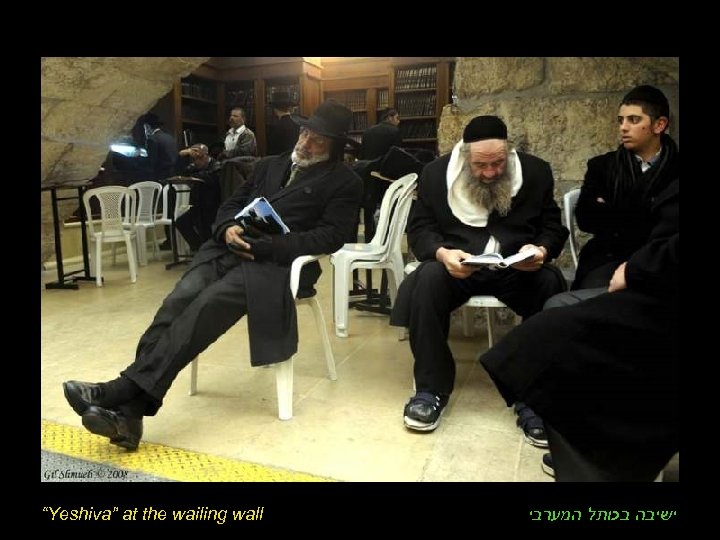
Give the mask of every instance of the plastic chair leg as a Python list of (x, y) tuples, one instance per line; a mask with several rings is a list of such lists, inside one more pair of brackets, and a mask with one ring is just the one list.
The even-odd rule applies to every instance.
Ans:
[(147, 265), (147, 240), (146, 227), (142, 226), (137, 226), (136, 231), (137, 260), (139, 265), (143, 266)]
[(335, 332), (338, 337), (348, 337), (348, 325), (349, 281), (352, 270), (351, 265), (343, 264), (342, 260), (336, 260), (333, 265), (334, 312)]
[(278, 416), (280, 420), (288, 420), (292, 418), (293, 412), (293, 357), (285, 361), (275, 364), (276, 376), (276, 382), (278, 405)]
[(129, 268), (130, 278), (131, 282), (135, 283), (137, 279), (137, 263), (135, 257), (135, 253), (137, 244), (136, 239), (132, 239), (128, 234), (125, 238), (126, 249)]
[(316, 324), (318, 328), (323, 346), (324, 353), (327, 365), (329, 378), (334, 381), (337, 380), (336, 366), (335, 365), (334, 357), (329, 339), (325, 322), (319, 302), (316, 297), (312, 297), (310, 304), (312, 309)]
[(102, 243), (100, 240), (96, 240), (95, 245), (96, 246), (95, 261), (96, 283), (97, 287), (103, 287), (102, 276)]
[(491, 307), (486, 307), (487, 331), (488, 329), (488, 347), (491, 348), (493, 347), (494, 339), (493, 316), (493, 313)]

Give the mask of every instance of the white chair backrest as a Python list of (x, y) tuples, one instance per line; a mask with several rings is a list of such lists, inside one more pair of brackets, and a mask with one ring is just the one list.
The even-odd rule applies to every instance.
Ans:
[[(92, 217), (90, 201), (92, 197), (97, 197), (100, 205), (101, 217), (101, 227), (100, 232), (105, 236), (121, 236), (124, 230), (123, 223), (135, 223), (135, 217), (133, 213), (136, 207), (136, 192), (123, 186), (107, 186), (87, 190), (83, 195), (83, 201), (88, 219), (88, 223), (91, 235), (96, 234), (94, 221)], [(131, 202), (123, 204), (126, 199)]]
[[(388, 188), (384, 196), (381, 204), (377, 227), (374, 235), (370, 243), (377, 246), (384, 245), (390, 235), (391, 217), (395, 217), (394, 209), (400, 206), (399, 202), (413, 191), (418, 176), (416, 173), (411, 173), (392, 182)], [(407, 214), (404, 219), (407, 220)]]
[(416, 186), (418, 175), (415, 173), (411, 173), (393, 182), (393, 184), (401, 184), (394, 208), (391, 212), (390, 224), (386, 241), (386, 255), (395, 251), (400, 252), (401, 246), (402, 236), (405, 231), (413, 199), (412, 194)]
[(136, 223), (149, 224), (153, 224), (157, 215), (157, 211), (163, 186), (160, 183), (152, 181), (142, 181), (130, 185), (129, 188), (138, 192), (138, 208), (136, 214)]
[[(166, 220), (170, 220), (170, 215), (168, 211), (168, 192), (170, 188), (175, 189), (176, 192), (174, 214), (174, 219), (176, 219), (186, 211), (190, 206), (190, 187), (183, 184), (165, 184), (162, 189), (163, 210), (161, 219)], [(180, 192), (176, 191), (179, 189), (181, 190)]]
[(563, 197), (563, 208), (566, 227), (570, 230), (569, 238), (571, 253), (575, 268), (577, 269), (578, 265), (578, 256), (579, 250), (577, 245), (576, 234), (575, 209), (581, 190), (578, 188), (565, 193)]

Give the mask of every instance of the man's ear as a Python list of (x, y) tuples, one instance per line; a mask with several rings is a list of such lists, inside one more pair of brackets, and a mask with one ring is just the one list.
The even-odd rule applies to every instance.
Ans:
[(669, 123), (669, 118), (662, 116), (654, 121), (653, 126), (653, 133), (660, 134), (665, 131)]

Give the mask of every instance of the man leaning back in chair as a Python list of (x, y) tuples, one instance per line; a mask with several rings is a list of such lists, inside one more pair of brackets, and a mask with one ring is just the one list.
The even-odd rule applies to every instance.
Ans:
[[(132, 450), (138, 447), (143, 431), (143, 417), (156, 415), (172, 383), (182, 369), (247, 313), (251, 363), (256, 366), (281, 362), (291, 357), (297, 349), (298, 332), (294, 304), (287, 284), (292, 261), (300, 255), (333, 253), (354, 235), (362, 188), (361, 181), (342, 161), (344, 147), (352, 120), (351, 110), (329, 99), (309, 119), (295, 118), (302, 128), (293, 151), (260, 160), (248, 182), (220, 207), (213, 228), (213, 237), (204, 243), (192, 261), (189, 269), (167, 297), (138, 343), (134, 361), (115, 379), (104, 383), (69, 381), (63, 384), (65, 397), (90, 432), (109, 438), (111, 443)], [(243, 230), (233, 218), (251, 199), (262, 196), (268, 199), (291, 230), (288, 234), (271, 236)], [(306, 266), (301, 277), (300, 289), (311, 289), (322, 271), (316, 262)]]

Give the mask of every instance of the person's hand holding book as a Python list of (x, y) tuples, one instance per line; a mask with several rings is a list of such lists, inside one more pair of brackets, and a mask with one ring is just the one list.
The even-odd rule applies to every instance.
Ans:
[(250, 251), (252, 246), (243, 238), (244, 230), (241, 226), (237, 225), (229, 226), (225, 231), (225, 241), (228, 249), (240, 257), (250, 260), (254, 260), (254, 255)]

